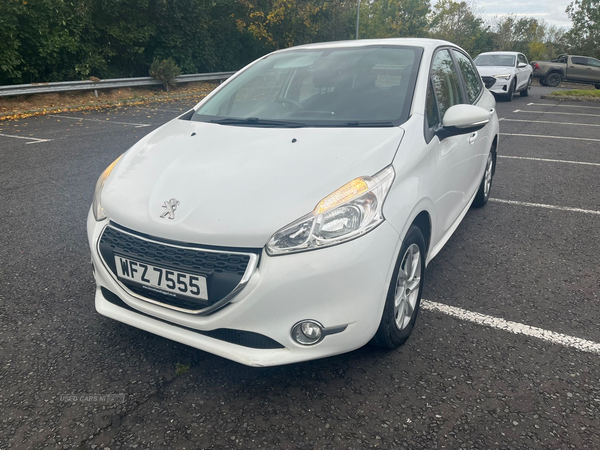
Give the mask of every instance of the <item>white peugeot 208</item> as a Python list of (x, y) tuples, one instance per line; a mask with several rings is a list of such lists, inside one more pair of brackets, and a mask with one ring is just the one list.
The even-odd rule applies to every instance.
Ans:
[(370, 342), (386, 348), (396, 348), (408, 339), (418, 315), (426, 265), (443, 247), (472, 205), (481, 206), (487, 202), (494, 173), (499, 131), (494, 98), (486, 89), (468, 53), (448, 42), (423, 39), (388, 39), (315, 44), (277, 51), (257, 60), (233, 76), (191, 110), (148, 134), (108, 167), (98, 180), (87, 224), (96, 282), (95, 307), (101, 314), (133, 326), (251, 366), (267, 366), (296, 362), (348, 352)]

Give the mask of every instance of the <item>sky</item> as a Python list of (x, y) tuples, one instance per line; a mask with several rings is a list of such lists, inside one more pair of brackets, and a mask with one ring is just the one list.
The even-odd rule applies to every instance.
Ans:
[(473, 0), (476, 7), (480, 9), (483, 17), (489, 21), (493, 21), (494, 16), (504, 15), (511, 13), (520, 16), (526, 16), (538, 19), (542, 19), (550, 24), (565, 27), (570, 27), (570, 21), (565, 11), (566, 7), (571, 3), (571, 0), (525, 0), (521, 1), (515, 0)]

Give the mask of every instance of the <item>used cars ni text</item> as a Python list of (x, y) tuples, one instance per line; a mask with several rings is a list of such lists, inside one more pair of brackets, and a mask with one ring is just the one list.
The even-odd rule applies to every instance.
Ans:
[(481, 76), (491, 92), (501, 95), (509, 101), (512, 101), (513, 95), (518, 91), (522, 97), (527, 97), (531, 88), (533, 77), (533, 70), (524, 54), (516, 52), (487, 52), (477, 56), (474, 61)]
[(487, 203), (494, 174), (499, 132), (494, 96), (486, 89), (468, 53), (448, 42), (423, 39), (388, 39), (315, 44), (273, 52), (245, 67), (188, 112), (151, 132), (111, 164), (98, 180), (87, 224), (96, 283), (95, 306), (100, 314), (159, 335), (255, 367), (304, 361), (350, 351), (371, 342), (390, 349), (403, 344), (412, 332), (418, 314), (427, 265), (443, 247), (470, 208)]

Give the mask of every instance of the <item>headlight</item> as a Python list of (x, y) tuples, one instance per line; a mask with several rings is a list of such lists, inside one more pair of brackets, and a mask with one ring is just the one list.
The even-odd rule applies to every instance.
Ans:
[(121, 155), (112, 163), (106, 168), (99, 178), (96, 184), (93, 200), (93, 205), (92, 210), (96, 221), (104, 220), (106, 216), (102, 207), (101, 202), (101, 193), (105, 182), (111, 173), (113, 169), (122, 156)]
[(394, 179), (395, 173), (393, 167), (389, 166), (372, 177), (361, 177), (351, 181), (320, 201), (312, 212), (276, 232), (267, 243), (266, 249), (269, 255), (277, 255), (325, 247), (338, 244), (355, 238), (368, 232), (380, 224), (384, 219), (382, 211), (383, 203)]
[(493, 75), (494, 78), (499, 79), (509, 80), (510, 79), (512, 75), (510, 74), (505, 74), (501, 75)]

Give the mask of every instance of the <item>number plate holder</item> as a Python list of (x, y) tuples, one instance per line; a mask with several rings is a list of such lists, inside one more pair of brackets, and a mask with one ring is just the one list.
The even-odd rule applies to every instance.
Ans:
[(145, 289), (173, 297), (207, 301), (208, 297), (207, 282), (206, 277), (200, 275), (187, 273), (165, 268), (142, 262), (115, 254), (114, 256), (116, 272), (117, 276), (122, 282), (133, 283)]

